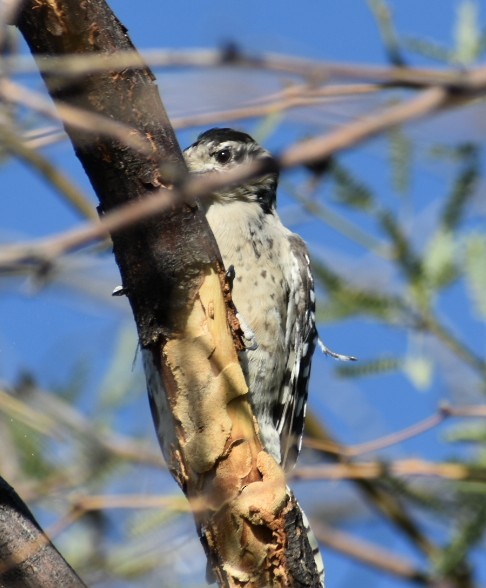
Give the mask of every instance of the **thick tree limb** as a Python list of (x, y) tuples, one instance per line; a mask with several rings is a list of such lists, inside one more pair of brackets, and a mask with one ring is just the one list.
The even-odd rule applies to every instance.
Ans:
[(59, 553), (42, 530), (29, 510), (12, 488), (0, 477), (0, 586), (8, 588), (35, 588), (53, 586), (64, 588), (84, 587), (85, 585)]
[[(195, 517), (213, 569), (221, 585), (230, 586), (319, 586), (317, 571), (296, 502), (288, 492), (282, 471), (261, 447), (248, 398), (248, 392), (234, 345), (238, 326), (225, 284), (224, 270), (216, 244), (198, 205), (171, 202), (163, 212), (112, 234), (115, 255), (122, 277), (123, 285), (132, 306), (150, 379), (149, 386), (158, 391), (154, 416), (170, 470), (190, 500), (198, 507)], [(62, 77), (55, 70), (43, 75), (50, 93), (57, 103), (110, 118), (133, 129), (133, 134), (141, 143), (141, 149), (128, 147), (128, 143), (65, 121), (66, 130), (100, 200), (102, 213), (145, 197), (179, 181), (185, 173), (183, 158), (160, 100), (152, 73), (141, 62), (123, 70), (90, 72)], [(125, 30), (102, 0), (64, 0), (27, 0), (17, 22), (42, 70), (50, 55), (107, 55), (134, 50)], [(201, 509), (201, 495), (205, 498), (205, 508)]]

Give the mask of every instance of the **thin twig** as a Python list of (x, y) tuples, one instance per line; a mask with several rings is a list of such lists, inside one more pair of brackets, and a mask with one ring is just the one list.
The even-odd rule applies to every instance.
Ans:
[(419, 318), (420, 327), (431, 333), (466, 363), (478, 371), (484, 376), (486, 376), (486, 360), (476, 354), (457, 339), (451, 331), (432, 316), (428, 316)]
[[(353, 480), (355, 486), (361, 493), (370, 505), (382, 516), (399, 530), (411, 543), (429, 558), (435, 558), (441, 550), (423, 532), (398, 496), (378, 481), (357, 478)], [(312, 435), (320, 440), (327, 441), (332, 445), (337, 445), (332, 436), (322, 424), (313, 417), (311, 412), (307, 419), (307, 428), (312, 431)], [(347, 463), (346, 458), (340, 455), (330, 453), (329, 458), (336, 463)]]
[(345, 463), (308, 467), (300, 467), (295, 470), (293, 476), (298, 479), (314, 480), (319, 479), (359, 479), (364, 480), (377, 479), (386, 476), (432, 476), (446, 479), (476, 481), (486, 483), (486, 468), (469, 466), (453, 463), (436, 463), (418, 459), (395, 460), (389, 463), (378, 462)]
[[(159, 195), (145, 199), (135, 204), (131, 203), (106, 215), (101, 223), (84, 226), (40, 242), (6, 247), (0, 257), (0, 266), (7, 266), (24, 261), (38, 261), (40, 256), (51, 258), (78, 248), (104, 236), (109, 232), (118, 230), (161, 211), (166, 207), (182, 200), (192, 201), (196, 198), (206, 196), (224, 187), (241, 183), (251, 178), (275, 169), (275, 161), (261, 161), (243, 165), (225, 174), (205, 174), (204, 177), (190, 178), (185, 184), (183, 190), (160, 190)], [(288, 168), (326, 158), (335, 153), (363, 141), (392, 126), (421, 117), (444, 105), (447, 100), (447, 92), (440, 88), (432, 88), (422, 92), (417, 96), (372, 116), (364, 117), (352, 122), (329, 134), (303, 142), (288, 149), (276, 162), (280, 168)]]
[[(190, 114), (180, 117), (173, 117), (172, 122), (175, 129), (184, 129), (192, 127), (219, 124), (223, 121), (234, 121), (265, 116), (305, 106), (316, 106), (324, 104), (331, 98), (350, 96), (354, 97), (366, 94), (375, 93), (387, 87), (374, 84), (337, 84), (320, 88), (315, 88), (303, 85), (292, 86), (281, 91), (270, 95), (261, 97), (244, 106), (228, 110), (219, 110), (198, 114)], [(25, 105), (27, 95), (29, 99), (28, 106), (33, 110), (51, 118), (63, 119), (61, 112), (52, 108), (50, 104), (42, 100), (41, 96), (26, 90), (26, 95), (17, 92), (11, 94), (11, 102), (19, 103)], [(66, 134), (55, 127), (48, 134), (44, 132), (41, 136), (29, 134), (24, 134), (25, 143), (30, 147), (37, 148), (67, 139)], [(93, 130), (92, 126), (88, 126), (86, 130)]]
[(312, 520), (312, 528), (317, 540), (330, 548), (365, 564), (390, 574), (419, 584), (428, 585), (430, 580), (425, 573), (417, 569), (413, 563), (389, 551), (365, 541), (357, 539), (352, 535), (326, 525), (319, 521)]
[(316, 89), (310, 87), (302, 86), (287, 88), (280, 93), (260, 100), (256, 104), (228, 110), (176, 117), (173, 120), (173, 124), (176, 129), (214, 124), (223, 121), (234, 121), (244, 119), (261, 117), (301, 107), (317, 106), (326, 103), (331, 98), (360, 95), (374, 93), (384, 89), (383, 86), (368, 84), (341, 85), (327, 86)]
[(310, 438), (304, 439), (304, 446), (317, 450), (338, 454), (347, 458), (355, 457), (394, 445), (410, 439), (438, 426), (450, 417), (468, 417), (473, 418), (486, 417), (486, 405), (479, 405), (463, 407), (455, 407), (445, 404), (441, 405), (437, 413), (415, 424), (386, 436), (370, 441), (352, 446), (345, 446), (322, 441)]
[(0, 97), (9, 102), (22, 105), (55, 120), (61, 120), (66, 124), (93, 134), (110, 137), (142, 154), (150, 155), (151, 151), (149, 143), (139, 131), (127, 125), (98, 114), (58, 101), (54, 105), (42, 95), (4, 78), (0, 82)]
[(94, 207), (86, 197), (81, 189), (74, 185), (72, 181), (60, 171), (59, 167), (52, 164), (37, 151), (29, 147), (21, 140), (16, 135), (13, 131), (5, 125), (0, 125), (0, 140), (7, 151), (22, 160), (30, 166), (30, 168), (38, 172), (71, 206), (85, 217), (92, 220), (96, 220), (98, 216)]
[[(57, 537), (66, 530), (87, 513), (90, 512), (111, 509), (164, 509), (164, 511), (170, 511), (180, 513), (187, 513), (194, 512), (194, 509), (185, 498), (173, 496), (124, 495), (75, 495), (71, 500), (71, 506), (68, 511), (47, 530), (48, 536), (53, 539)], [(201, 505), (201, 510), (208, 507)]]
[(313, 199), (306, 195), (302, 196), (299, 190), (292, 190), (291, 195), (302, 207), (306, 211), (318, 218), (334, 229), (353, 241), (377, 255), (386, 259), (392, 258), (388, 247), (381, 242), (364, 231), (356, 225), (336, 213), (321, 203)]
[(191, 512), (193, 510), (186, 499), (181, 496), (130, 494), (123, 494), (121, 495), (76, 495), (71, 500), (73, 507), (84, 512), (108, 509), (120, 509), (151, 508), (168, 509), (179, 512)]
[(440, 109), (447, 102), (448, 93), (444, 88), (433, 87), (422, 91), (412, 98), (387, 109), (378, 111), (373, 115), (364, 116), (337, 129), (325, 135), (313, 138), (289, 148), (281, 157), (280, 164), (285, 168), (316, 161), (323, 160), (338, 152), (358, 144), (364, 140), (371, 138), (388, 129), (411, 120), (416, 120)]
[(191, 50), (161, 50), (145, 51), (141, 54), (130, 51), (119, 52), (114, 55), (108, 55), (97, 53), (88, 55), (46, 56), (38, 62), (38, 69), (30, 58), (19, 56), (8, 56), (1, 61), (5, 70), (19, 74), (35, 73), (39, 69), (45, 73), (54, 73), (64, 76), (75, 76), (98, 72), (119, 70), (140, 66), (140, 54), (147, 65), (157, 68), (212, 68), (229, 66), (263, 70), (289, 74), (304, 78), (313, 82), (319, 82), (330, 78), (372, 81), (396, 86), (415, 87), (445, 86), (472, 89), (484, 85), (485, 67), (467, 72), (455, 69), (390, 67), (326, 62), (276, 54), (247, 55), (233, 48), (224, 51), (199, 49)]

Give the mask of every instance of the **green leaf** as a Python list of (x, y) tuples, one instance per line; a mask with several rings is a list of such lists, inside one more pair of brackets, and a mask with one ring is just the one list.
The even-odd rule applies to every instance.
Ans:
[(364, 362), (340, 364), (335, 370), (338, 375), (344, 377), (355, 377), (375, 375), (391, 372), (400, 369), (402, 363), (401, 359), (393, 357), (382, 357), (376, 359)]
[(463, 217), (466, 206), (474, 194), (480, 174), (480, 169), (479, 152), (476, 146), (469, 144), (464, 144), (458, 152), (463, 162), (463, 167), (459, 172), (457, 177), (453, 184), (452, 189), (446, 200), (442, 214), (441, 223), (445, 230), (451, 230), (456, 228), (460, 223)]
[(479, 7), (476, 1), (472, 0), (463, 0), (458, 7), (456, 24), (454, 33), (455, 45), (453, 56), (456, 63), (463, 66), (470, 65), (476, 60), (479, 54), (481, 43), (481, 32), (478, 25), (480, 21), (479, 14)]
[(410, 141), (401, 128), (396, 127), (388, 132), (388, 136), (390, 145), (390, 162), (393, 188), (400, 194), (404, 194), (409, 190), (410, 186), (412, 146)]
[(403, 364), (403, 371), (418, 390), (423, 391), (429, 388), (431, 384), (433, 375), (433, 365), (432, 361), (423, 355), (409, 355), (405, 360)]
[(255, 140), (260, 143), (264, 143), (272, 134), (276, 132), (281, 124), (284, 117), (283, 112), (276, 111), (269, 114), (262, 118), (256, 129), (251, 133)]
[(404, 304), (400, 298), (382, 292), (378, 292), (351, 285), (335, 272), (323, 263), (314, 263), (313, 268), (316, 281), (326, 289), (329, 300), (318, 308), (317, 321), (327, 321), (359, 314), (368, 314), (391, 322), (404, 312)]
[(475, 502), (474, 506), (468, 516), (465, 522), (462, 523), (455, 536), (448, 547), (443, 550), (435, 564), (436, 572), (438, 576), (446, 577), (458, 571), (468, 557), (471, 549), (483, 536), (486, 526), (486, 502), (483, 495), (473, 501), (473, 497), (469, 498), (470, 503)]
[(423, 269), (428, 285), (434, 289), (442, 287), (450, 283), (456, 277), (457, 273), (455, 269), (455, 254), (456, 246), (453, 233), (445, 230), (438, 230), (432, 237), (428, 243), (424, 252), (422, 264)]
[(405, 233), (399, 223), (397, 218), (390, 212), (385, 210), (380, 212), (379, 219), (381, 227), (390, 240), (393, 247), (396, 259), (410, 281), (418, 282), (422, 275), (421, 261), (413, 249), (411, 241)]
[(368, 0), (368, 5), (376, 20), (382, 37), (386, 52), (390, 63), (396, 66), (401, 66), (405, 65), (405, 62), (401, 54), (401, 53), (396, 33), (393, 23), (391, 10), (388, 4), (383, 0)]
[(339, 203), (366, 211), (371, 211), (374, 207), (374, 199), (372, 191), (363, 183), (357, 180), (352, 173), (343, 166), (334, 161), (330, 164), (329, 171), (329, 176), (334, 180), (335, 190), (333, 195)]
[(482, 234), (469, 235), (466, 241), (464, 256), (464, 268), (467, 287), (475, 309), (481, 319), (486, 320), (486, 236)]
[(453, 60), (453, 52), (439, 44), (433, 43), (423, 39), (411, 36), (402, 40), (402, 45), (405, 46), (408, 50), (418, 54), (429, 59), (443, 63), (451, 63)]
[(448, 431), (443, 436), (446, 441), (453, 442), (486, 443), (486, 428), (483, 422), (476, 423), (468, 423), (450, 427)]
[(44, 479), (54, 472), (56, 466), (49, 459), (48, 445), (45, 438), (40, 434), (19, 421), (9, 422), (9, 427), (14, 446), (16, 448), (17, 456), (22, 465), (23, 474), (38, 480)]

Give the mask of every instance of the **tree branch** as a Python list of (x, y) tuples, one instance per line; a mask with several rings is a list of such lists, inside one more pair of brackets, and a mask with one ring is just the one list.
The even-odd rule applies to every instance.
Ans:
[(471, 418), (478, 419), (476, 418), (486, 417), (486, 405), (454, 406), (444, 402), (440, 404), (436, 413), (412, 425), (384, 436), (352, 446), (347, 446), (334, 443), (307, 438), (304, 439), (304, 446), (329, 453), (333, 453), (344, 458), (351, 458), (382, 449), (402, 442), (412, 438), (440, 425), (447, 419), (453, 417)]
[(1, 539), (0, 556), (0, 585), (10, 588), (38, 588), (44, 586), (55, 586), (61, 588), (85, 587), (85, 585), (59, 553), (40, 527), (30, 511), (11, 487), (0, 477), (0, 535)]
[(411, 562), (404, 559), (391, 552), (367, 542), (362, 541), (354, 537), (348, 533), (343, 532), (322, 523), (313, 523), (313, 528), (317, 538), (324, 544), (333, 549), (377, 569), (421, 585), (430, 585), (432, 580), (428, 577), (426, 573), (416, 568)]
[[(248, 392), (235, 347), (240, 341), (236, 331), (239, 327), (231, 302), (220, 255), (203, 213), (196, 204), (182, 202), (166, 191), (165, 210), (123, 230), (112, 231), (114, 252), (137, 325), (157, 431), (169, 469), (192, 503), (199, 505), (194, 514), (211, 566), (220, 584), (227, 586), (319, 586), (318, 573), (297, 504), (287, 489), (283, 471), (261, 447), (248, 398)], [(123, 70), (113, 68), (65, 75), (45, 67), (52, 55), (96, 55), (110, 59), (120, 51), (135, 51), (125, 30), (102, 0), (65, 0), (62, 4), (48, 0), (26, 0), (17, 23), (36, 58), (54, 103), (110, 118), (132, 129), (143, 141), (145, 149), (133, 150), (123, 141), (64, 120), (65, 128), (100, 200), (102, 214), (109, 214), (126, 202), (133, 204), (181, 181), (186, 172), (182, 156), (150, 72), (139, 59)], [(199, 509), (203, 496), (205, 509)]]
[(364, 480), (379, 479), (389, 475), (398, 477), (409, 476), (433, 476), (453, 480), (465, 480), (486, 483), (486, 468), (479, 466), (475, 466), (446, 462), (437, 463), (419, 459), (412, 458), (408, 459), (395, 460), (388, 463), (381, 461), (360, 462), (333, 464), (309, 467), (298, 467), (293, 474), (297, 479), (313, 480), (318, 479), (347, 479)]
[[(289, 55), (270, 53), (253, 55), (245, 53), (235, 46), (226, 46), (222, 50), (206, 49), (161, 50), (144, 51), (142, 55), (145, 63), (153, 68), (213, 68), (230, 66), (258, 70), (264, 70), (298, 77), (313, 85), (336, 80), (373, 82), (393, 87), (420, 89), (432, 86), (454, 88), (459, 91), (474, 92), (486, 84), (486, 67), (482, 66), (469, 70), (454, 68), (434, 68), (383, 66), (323, 61), (301, 58)], [(139, 53), (125, 48), (114, 57), (101, 54), (81, 55), (72, 54), (52, 56), (40, 65), (41, 72), (62, 74), (66, 76), (73, 76), (116, 69), (121, 71), (139, 64)], [(4, 62), (7, 70), (20, 74), (28, 74), (34, 71), (30, 60), (18, 56), (10, 57), (6, 56)]]

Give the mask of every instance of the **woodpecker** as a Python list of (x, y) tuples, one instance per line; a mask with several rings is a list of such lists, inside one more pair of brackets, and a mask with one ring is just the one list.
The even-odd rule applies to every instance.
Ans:
[[(268, 453), (287, 471), (293, 468), (300, 450), (304, 425), (312, 357), (318, 340), (315, 322), (315, 292), (308, 251), (303, 240), (283, 225), (276, 211), (278, 173), (273, 172), (239, 185), (222, 190), (201, 201), (208, 222), (217, 242), (225, 267), (231, 269), (232, 295), (245, 338), (252, 342), (239, 356), (249, 390), (249, 398), (258, 423), (260, 438)], [(183, 152), (190, 173), (222, 172), (256, 160), (271, 158), (271, 154), (263, 148), (249, 134), (228, 128), (213, 128), (199, 135), (196, 141)], [(324, 584), (324, 568), (318, 545), (304, 512), (300, 507), (301, 513), (321, 583)], [(329, 349), (323, 348), (326, 353), (335, 356)]]
[[(307, 247), (301, 238), (284, 227), (276, 211), (278, 173), (271, 172), (238, 185), (218, 191), (200, 202), (219, 248), (232, 289), (232, 296), (247, 345), (239, 356), (249, 391), (249, 397), (258, 425), (259, 436), (267, 452), (287, 471), (293, 468), (300, 450), (304, 424), (312, 356), (318, 342), (326, 355), (347, 360), (353, 358), (332, 353), (318, 338), (315, 322), (315, 299), (314, 284)], [(248, 134), (228, 128), (213, 128), (199, 135), (196, 141), (183, 152), (190, 173), (224, 172), (251, 161), (271, 158), (270, 153), (262, 147)], [(165, 427), (170, 412), (161, 377), (150, 351), (141, 349), (152, 411), (163, 452), (170, 448), (171, 426)], [(303, 511), (299, 506), (303, 523), (314, 558), (320, 586), (324, 586), (324, 568), (318, 545)], [(125, 291), (116, 288), (112, 295), (121, 295)]]
[[(253, 333), (256, 344), (242, 352), (240, 358), (249, 389), (251, 403), (258, 422), (260, 437), (267, 451), (288, 472), (294, 465), (300, 449), (305, 417), (311, 362), (317, 340), (314, 285), (307, 248), (303, 240), (283, 225), (276, 211), (277, 173), (269, 173), (260, 177), (215, 193), (201, 203), (212, 231), (215, 237), (226, 268), (233, 267), (235, 275), (233, 282), (232, 297), (242, 322)], [(262, 147), (248, 134), (227, 128), (215, 128), (202, 133), (192, 145), (183, 152), (190, 173), (220, 172), (232, 169), (244, 163), (271, 157), (270, 153)]]

